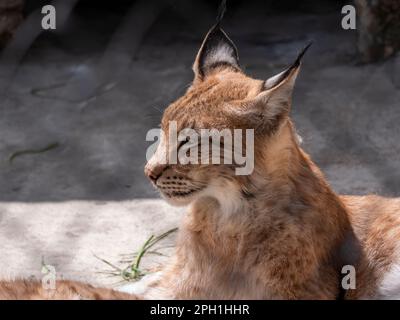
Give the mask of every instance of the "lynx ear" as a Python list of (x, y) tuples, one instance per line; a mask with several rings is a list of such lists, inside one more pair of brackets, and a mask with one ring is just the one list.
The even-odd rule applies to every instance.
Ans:
[(196, 78), (204, 78), (213, 68), (221, 66), (230, 67), (234, 69), (240, 70), (239, 63), (239, 58), (237, 50), (234, 44), (224, 31), (220, 28), (220, 24), (226, 10), (226, 1), (222, 1), (220, 7), (216, 23), (207, 34), (198, 53), (193, 66), (193, 70)]
[(301, 64), (301, 60), (309, 46), (310, 48), (311, 42), (301, 51), (293, 64), (284, 71), (270, 78), (264, 82), (262, 90), (253, 101), (258, 110), (262, 110), (264, 117), (265, 118), (270, 121), (281, 117), (288, 114), (290, 110), (292, 95), (296, 79), (300, 69)]

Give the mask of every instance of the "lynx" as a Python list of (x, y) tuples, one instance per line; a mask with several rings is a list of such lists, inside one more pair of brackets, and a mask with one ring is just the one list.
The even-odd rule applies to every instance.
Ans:
[[(185, 94), (165, 110), (161, 124), (163, 135), (156, 151), (145, 167), (145, 173), (166, 200), (173, 205), (185, 205), (189, 207), (180, 227), (175, 256), (157, 280), (146, 291), (150, 297), (156, 288), (158, 294), (164, 291), (166, 297), (177, 299), (337, 299), (400, 298), (400, 252), (398, 247), (400, 238), (400, 199), (387, 199), (376, 196), (338, 196), (330, 187), (319, 169), (301, 148), (290, 116), (291, 98), (304, 50), (290, 67), (268, 80), (251, 79), (240, 70), (237, 48), (217, 23), (207, 34), (194, 63), (194, 81)], [(178, 123), (178, 129), (189, 128), (198, 131), (204, 128), (255, 129), (254, 147), (255, 161), (253, 173), (246, 176), (235, 175), (235, 165), (190, 165), (160, 163), (159, 159), (171, 150), (165, 137), (173, 120)], [(345, 290), (343, 284), (343, 266), (355, 267), (355, 285)], [(176, 149), (184, 147), (182, 142)]]
[[(165, 110), (161, 124), (163, 132), (168, 133), (170, 122), (176, 122), (179, 128), (204, 129), (253, 129), (255, 133), (254, 145), (244, 147), (254, 147), (254, 170), (248, 175), (235, 175), (235, 164), (171, 164), (160, 161), (170, 149), (164, 134), (155, 153), (145, 167), (145, 173), (164, 198), (173, 205), (188, 206), (188, 211), (181, 222), (175, 253), (170, 262), (155, 279), (148, 278), (147, 282), (123, 288), (126, 292), (142, 293), (145, 298), (199, 299), (349, 299), (400, 298), (400, 199), (388, 199), (376, 196), (338, 196), (330, 187), (319, 169), (301, 148), (290, 116), (291, 98), (296, 78), (300, 70), (304, 49), (293, 64), (281, 73), (266, 80), (251, 79), (241, 71), (236, 47), (217, 23), (208, 33), (198, 53), (193, 67), (194, 77), (193, 83), (184, 95)], [(13, 282), (0, 282), (0, 298), (45, 299), (49, 298), (132, 299), (138, 297), (103, 289), (96, 289), (88, 285), (62, 281), (56, 295), (49, 297), (40, 287), (40, 283), (17, 281)], [(355, 286), (344, 288), (342, 271), (345, 266), (353, 266), (355, 271)], [(177, 145), (177, 149), (184, 147), (185, 142)]]

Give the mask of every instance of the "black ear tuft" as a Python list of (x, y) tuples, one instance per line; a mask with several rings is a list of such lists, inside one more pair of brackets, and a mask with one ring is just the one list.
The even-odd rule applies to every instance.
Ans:
[(313, 43), (311, 40), (302, 50), (298, 55), (295, 61), (289, 69), (293, 69), (299, 67), (302, 59), (307, 50), (310, 48)]
[(301, 63), (301, 61), (304, 55), (308, 49), (312, 44), (312, 42), (310, 42), (304, 47), (298, 55), (296, 59), (287, 69), (275, 76), (265, 81), (264, 86), (264, 90), (270, 89), (280, 84), (281, 83), (291, 75), (294, 70), (299, 68)]
[(206, 76), (209, 71), (216, 67), (225, 66), (238, 70), (240, 70), (238, 52), (233, 42), (220, 27), (220, 25), (226, 11), (226, 0), (223, 0), (219, 7), (216, 23), (207, 34), (198, 53), (193, 67), (196, 77), (202, 78)]
[(216, 22), (216, 24), (215, 25), (219, 27), (221, 23), (226, 12), (227, 7), (226, 4), (226, 0), (222, 0), (219, 6), (218, 11)]

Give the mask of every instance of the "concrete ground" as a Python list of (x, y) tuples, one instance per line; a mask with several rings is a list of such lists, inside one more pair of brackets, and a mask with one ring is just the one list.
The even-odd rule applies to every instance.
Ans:
[[(0, 79), (4, 93), (0, 106), (0, 273), (2, 277), (41, 276), (41, 261), (55, 266), (59, 276), (109, 285), (119, 280), (97, 272), (111, 269), (94, 255), (121, 266), (120, 255), (135, 252), (151, 234), (159, 234), (178, 225), (183, 209), (172, 208), (162, 201), (143, 175), (146, 149), (151, 143), (144, 141), (147, 131), (158, 126), (164, 108), (183, 92), (192, 79), (191, 65), (206, 29), (204, 25), (211, 25), (212, 18), (183, 19), (169, 7), (161, 13), (142, 39), (132, 48), (124, 49), (129, 40), (118, 36), (118, 27), (125, 10), (98, 11), (102, 19), (83, 8), (72, 13), (62, 29), (42, 35), (33, 42), (23, 59), (17, 62), (15, 70), (0, 74)], [(247, 73), (259, 78), (266, 78), (282, 70), (310, 39), (315, 43), (305, 59), (295, 92), (292, 115), (306, 150), (323, 170), (334, 189), (339, 193), (356, 194), (376, 193), (388, 196), (398, 196), (400, 192), (400, 57), (379, 64), (363, 65), (357, 63), (355, 31), (342, 30), (340, 8), (333, 6), (286, 14), (273, 14), (254, 5), (243, 4), (230, 11), (224, 24), (225, 29), (238, 46), (242, 64)], [(128, 35), (137, 33), (134, 22), (122, 27), (122, 34)], [(44, 152), (15, 153), (45, 149), (51, 144), (56, 147)], [(154, 259), (148, 265), (155, 266), (162, 260)], [(10, 70), (3, 60), (2, 68)], [(173, 236), (166, 243), (172, 243)]]

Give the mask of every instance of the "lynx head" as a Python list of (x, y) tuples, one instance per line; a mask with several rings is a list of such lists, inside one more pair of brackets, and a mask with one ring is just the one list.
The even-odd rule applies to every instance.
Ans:
[[(272, 137), (279, 136), (283, 126), (290, 125), (288, 118), (293, 87), (305, 49), (300, 54), (294, 63), (284, 71), (266, 80), (251, 79), (240, 70), (237, 48), (217, 23), (207, 34), (198, 53), (193, 66), (194, 79), (192, 84), (184, 95), (165, 109), (161, 124), (162, 132), (157, 149), (145, 167), (145, 173), (168, 202), (175, 205), (186, 205), (200, 198), (205, 199), (213, 198), (226, 208), (233, 210), (239, 200), (248, 197), (252, 177), (262, 170), (264, 159), (264, 153), (268, 148)], [(201, 145), (205, 140), (201, 137), (194, 142), (186, 137), (178, 137), (176, 144), (170, 141), (171, 124), (175, 124), (178, 134), (188, 129), (195, 133), (205, 129), (210, 129), (233, 133), (236, 128), (243, 131), (240, 154), (254, 152), (254, 170), (247, 175), (237, 175), (238, 162), (233, 161), (229, 165), (222, 160), (225, 155), (222, 150), (219, 155), (221, 159), (220, 163), (200, 161), (209, 158), (209, 154), (204, 155), (204, 150)], [(163, 161), (173, 152), (186, 154), (193, 145), (199, 146), (195, 151), (199, 163), (184, 164), (180, 161), (173, 164)], [(254, 129), (254, 142), (244, 138), (246, 129)], [(225, 135), (216, 143), (224, 148), (227, 141)]]

